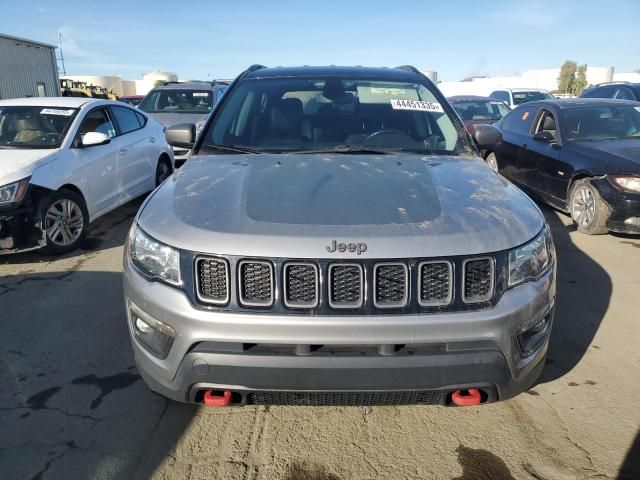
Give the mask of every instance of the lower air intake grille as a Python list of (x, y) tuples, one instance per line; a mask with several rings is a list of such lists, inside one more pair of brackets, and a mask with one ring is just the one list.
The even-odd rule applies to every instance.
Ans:
[(270, 263), (265, 261), (241, 261), (239, 264), (239, 290), (241, 303), (247, 306), (270, 306), (273, 302), (274, 296), (272, 267)]
[(229, 284), (228, 265), (225, 260), (214, 258), (197, 258), (196, 263), (197, 289), (198, 297), (204, 302), (216, 304), (226, 304), (229, 300)]
[(376, 307), (382, 308), (403, 307), (407, 304), (408, 298), (408, 270), (405, 264), (399, 263), (390, 263), (386, 264), (380, 264), (376, 265), (374, 270), (375, 284), (374, 303)]
[(419, 304), (423, 306), (441, 306), (451, 304), (452, 296), (452, 267), (451, 263), (438, 261), (439, 262), (424, 262), (419, 265), (419, 277), (418, 281), (419, 285)]
[(315, 308), (318, 304), (318, 270), (315, 265), (306, 263), (286, 263), (284, 269), (285, 292), (284, 297), (285, 306), (293, 308)]
[(329, 266), (329, 303), (332, 308), (358, 308), (362, 306), (363, 302), (363, 270), (361, 265), (357, 264), (333, 264)]
[(365, 406), (386, 405), (443, 404), (443, 393), (436, 391), (409, 391), (407, 392), (252, 392), (247, 394), (246, 401), (248, 405), (276, 405), (299, 406)]
[(475, 303), (490, 300), (493, 295), (494, 279), (494, 271), (493, 260), (489, 258), (466, 260), (463, 265), (464, 272), (463, 300), (467, 303)]

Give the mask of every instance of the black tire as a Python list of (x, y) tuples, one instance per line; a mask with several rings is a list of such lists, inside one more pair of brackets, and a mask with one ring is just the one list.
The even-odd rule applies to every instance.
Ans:
[(580, 232), (591, 235), (597, 235), (609, 233), (606, 224), (610, 214), (610, 210), (608, 206), (602, 199), (599, 193), (588, 178), (577, 180), (573, 185), (569, 199), (569, 210), (572, 218)]
[[(47, 254), (60, 255), (74, 250), (85, 240), (89, 225), (89, 216), (84, 199), (79, 195), (71, 190), (61, 189), (46, 196), (41, 200), (39, 210), (41, 223), (41, 227), (45, 233), (46, 244), (42, 251)], [(56, 230), (54, 217), (56, 213), (60, 214), (59, 218), (61, 225)], [(68, 216), (65, 211), (65, 205), (76, 205), (68, 209)], [(66, 221), (62, 222), (63, 216), (67, 217)], [(70, 204), (64, 202), (73, 202)]]
[(494, 152), (490, 152), (486, 155), (485, 160), (490, 167), (497, 173), (499, 173), (499, 167), (496, 154)]
[(160, 185), (167, 178), (173, 173), (173, 169), (169, 160), (163, 155), (158, 161), (156, 171), (155, 179), (155, 183), (156, 187)]

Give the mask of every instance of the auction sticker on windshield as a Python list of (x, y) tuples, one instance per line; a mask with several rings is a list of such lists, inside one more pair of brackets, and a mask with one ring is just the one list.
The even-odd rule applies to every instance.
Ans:
[(63, 109), (45, 108), (41, 110), (40, 114), (47, 115), (53, 115), (70, 116), (74, 113), (74, 109), (67, 110)]
[(427, 111), (431, 112), (444, 113), (443, 107), (440, 103), (432, 102), (427, 102), (418, 100), (390, 99), (391, 105), (394, 110), (406, 110)]

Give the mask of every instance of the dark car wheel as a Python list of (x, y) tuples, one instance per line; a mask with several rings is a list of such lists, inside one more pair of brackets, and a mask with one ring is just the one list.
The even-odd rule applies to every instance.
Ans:
[(161, 157), (158, 161), (156, 171), (156, 186), (158, 186), (168, 178), (172, 174), (173, 170), (170, 161), (165, 157)]
[(74, 250), (84, 239), (88, 230), (89, 218), (88, 212), (83, 198), (75, 192), (63, 189), (46, 196), (41, 203), (41, 224), (46, 236), (46, 244), (44, 251), (50, 254), (62, 254)]
[(573, 220), (577, 225), (577, 229), (583, 233), (592, 235), (608, 233), (606, 223), (610, 213), (608, 205), (602, 199), (599, 193), (591, 183), (589, 179), (577, 180), (572, 188), (570, 196), (570, 213)]
[(492, 152), (487, 155), (485, 159), (487, 163), (495, 172), (499, 172), (499, 170), (497, 158), (495, 153), (493, 152)]

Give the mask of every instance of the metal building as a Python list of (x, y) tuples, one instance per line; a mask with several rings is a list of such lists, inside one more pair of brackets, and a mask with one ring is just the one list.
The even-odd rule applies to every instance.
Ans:
[(55, 46), (11, 36), (0, 33), (0, 99), (42, 96), (60, 96), (60, 90), (55, 50)]

